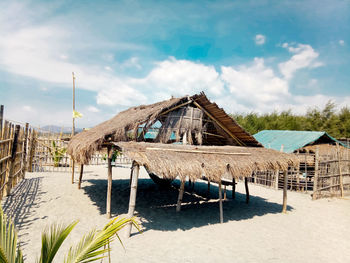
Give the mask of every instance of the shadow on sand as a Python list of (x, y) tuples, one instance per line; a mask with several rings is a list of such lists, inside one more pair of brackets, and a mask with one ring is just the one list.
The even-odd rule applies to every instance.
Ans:
[[(153, 183), (152, 179), (139, 179), (136, 206), (136, 213), (141, 219), (142, 225), (145, 231), (149, 229), (168, 231), (185, 230), (202, 226), (219, 223), (219, 213), (218, 186), (211, 184), (211, 200), (206, 201), (207, 185), (205, 182), (196, 182), (195, 186), (194, 195), (185, 190), (180, 214), (175, 212), (178, 195), (179, 181), (175, 180), (170, 188), (164, 189)], [(282, 209), (282, 205), (277, 203), (267, 201), (266, 199), (256, 196), (250, 196), (250, 202), (248, 206), (245, 202), (245, 194), (236, 193), (236, 199), (229, 198), (223, 203), (224, 217), (224, 222), (244, 220), (258, 216), (281, 213)], [(113, 216), (127, 213), (130, 193), (129, 180), (123, 179), (113, 180), (112, 193), (112, 204), (111, 211)], [(83, 190), (97, 206), (101, 214), (106, 214), (106, 198), (107, 180), (96, 179), (98, 180), (87, 180), (91, 184), (82, 188)], [(232, 191), (227, 189), (227, 196), (232, 197)], [(291, 205), (286, 208), (292, 210)]]

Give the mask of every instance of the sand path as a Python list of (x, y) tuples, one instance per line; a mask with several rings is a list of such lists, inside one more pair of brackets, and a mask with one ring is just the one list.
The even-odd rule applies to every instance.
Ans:
[[(161, 189), (151, 181), (143, 169), (141, 169), (136, 208), (137, 215), (145, 231), (141, 234), (135, 234), (129, 239), (123, 238), (126, 251), (115, 241), (112, 248), (112, 262), (291, 262), (350, 262), (350, 199), (325, 199), (312, 201), (309, 195), (297, 193), (288, 193), (288, 214), (281, 214), (282, 192), (250, 184), (251, 200), (249, 205), (245, 205), (244, 184), (238, 182), (236, 200), (224, 201), (224, 224), (219, 224), (218, 191), (217, 186), (212, 186), (211, 193), (213, 199), (209, 202), (205, 201), (206, 183), (198, 182), (195, 187), (196, 195), (185, 194), (183, 207), (181, 213), (175, 213), (175, 207), (178, 193), (176, 189), (165, 190)], [(40, 250), (40, 235), (45, 226), (53, 222), (69, 223), (76, 219), (80, 221), (62, 248), (56, 262), (62, 262), (68, 247), (79, 240), (81, 236), (93, 228), (100, 228), (108, 221), (105, 216), (106, 185), (106, 166), (86, 166), (82, 187), (79, 191), (76, 184), (70, 184), (70, 173), (27, 173), (26, 177), (2, 203), (4, 209), (15, 221), (27, 262), (34, 262)], [(113, 168), (114, 179), (113, 183), (112, 212), (113, 216), (127, 213), (129, 197), (129, 167)], [(174, 185), (178, 186), (179, 182), (175, 180)], [(230, 190), (227, 196), (231, 196)]]

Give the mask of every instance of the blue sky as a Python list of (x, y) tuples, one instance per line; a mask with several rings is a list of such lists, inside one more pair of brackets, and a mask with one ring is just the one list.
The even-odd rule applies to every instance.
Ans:
[(138, 104), (146, 104), (176, 96), (190, 95), (204, 90), (211, 100), (216, 102), (228, 112), (257, 112), (261, 113), (291, 109), (295, 113), (302, 114), (310, 107), (322, 107), (330, 99), (336, 102), (340, 107), (350, 105), (350, 1), (184, 1), (77, 1), (0, 1), (0, 102), (5, 105), (5, 117), (19, 121), (28, 121), (35, 125), (55, 124), (69, 126), (71, 122), (72, 70), (76, 75), (76, 109), (85, 116), (77, 121), (77, 126), (82, 127), (92, 126), (113, 116), (119, 111)]

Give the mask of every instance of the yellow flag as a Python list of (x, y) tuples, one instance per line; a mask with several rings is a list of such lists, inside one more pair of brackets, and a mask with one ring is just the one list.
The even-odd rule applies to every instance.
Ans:
[(84, 115), (74, 110), (72, 115), (74, 119), (75, 118), (80, 118)]

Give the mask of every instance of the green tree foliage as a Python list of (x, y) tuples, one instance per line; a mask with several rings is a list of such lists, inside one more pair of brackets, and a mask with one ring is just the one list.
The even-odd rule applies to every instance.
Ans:
[(297, 115), (292, 113), (291, 110), (279, 112), (275, 112), (263, 114), (260, 114), (252, 112), (247, 114), (232, 114), (231, 116), (245, 129), (250, 133), (254, 134), (262, 130), (295, 130), (318, 131), (325, 131), (335, 138), (344, 138), (342, 137), (350, 138), (350, 107), (343, 107), (338, 112), (337, 106), (334, 102), (328, 101), (324, 108), (320, 109), (316, 107), (308, 109), (305, 115)]

